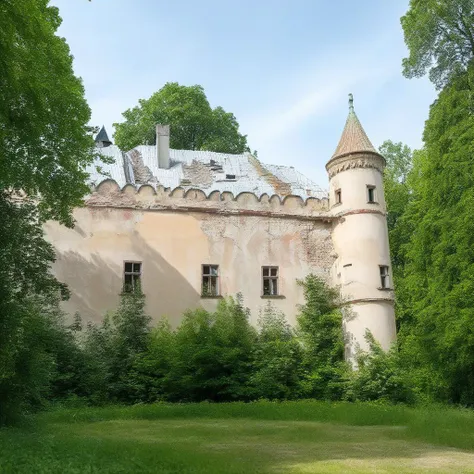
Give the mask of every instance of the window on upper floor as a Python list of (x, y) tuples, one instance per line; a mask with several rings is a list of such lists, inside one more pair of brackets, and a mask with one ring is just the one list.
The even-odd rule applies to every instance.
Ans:
[(219, 265), (210, 265), (206, 264), (202, 266), (202, 296), (207, 297), (214, 297), (220, 295), (219, 282)]
[(341, 204), (342, 202), (342, 193), (341, 189), (337, 189), (335, 192), (335, 204)]
[(140, 291), (141, 284), (142, 268), (142, 262), (124, 261), (124, 270), (123, 291), (127, 293), (131, 293), (135, 291)]
[(390, 289), (390, 284), (389, 267), (384, 265), (379, 266), (380, 270), (381, 288), (382, 289)]
[(367, 199), (368, 203), (376, 203), (377, 201), (376, 191), (376, 187), (372, 185), (367, 185)]
[(279, 296), (279, 268), (276, 266), (263, 266), (262, 269), (262, 296)]

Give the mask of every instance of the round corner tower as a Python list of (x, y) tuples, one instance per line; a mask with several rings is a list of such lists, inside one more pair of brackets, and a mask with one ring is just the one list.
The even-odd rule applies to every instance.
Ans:
[(354, 364), (357, 349), (368, 350), (368, 344), (364, 335), (368, 329), (386, 351), (396, 337), (393, 282), (390, 261), (390, 255), (383, 184), (383, 171), (386, 160), (375, 150), (354, 112), (352, 93), (349, 100), (349, 113), (342, 136), (334, 154), (326, 166), (329, 177), (329, 201), (331, 214), (335, 217), (333, 226), (332, 235), (336, 258), (331, 271), (333, 283), (340, 287), (343, 302), (344, 326), (346, 359)]

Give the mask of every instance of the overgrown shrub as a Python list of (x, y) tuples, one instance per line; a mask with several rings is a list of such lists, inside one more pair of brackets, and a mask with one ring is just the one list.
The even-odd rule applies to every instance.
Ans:
[(60, 296), (67, 297), (67, 290), (50, 273), (49, 268), (54, 259), (54, 248), (44, 240), (38, 208), (25, 198), (20, 203), (8, 192), (0, 190), (0, 214), (2, 221), (0, 228), (0, 425), (14, 420), (20, 414), (43, 405), (49, 386), (54, 368), (51, 346), (54, 336), (52, 326), (54, 322), (52, 316), (58, 307)]
[(305, 397), (318, 399), (339, 400), (343, 398), (347, 385), (350, 368), (344, 360), (344, 343), (342, 325), (342, 316), (339, 306), (339, 294), (337, 289), (331, 288), (323, 279), (313, 275), (309, 275), (298, 283), (304, 288), (305, 304), (300, 307), (300, 312), (297, 318), (299, 336), (303, 344), (304, 354), (303, 363), (304, 375), (302, 383), (302, 392)]
[(172, 330), (168, 321), (163, 319), (158, 322), (156, 327), (152, 329), (148, 337), (147, 346), (145, 351), (137, 355), (130, 374), (130, 382), (133, 386), (135, 390), (135, 401), (149, 403), (169, 399), (172, 387), (171, 372), (177, 356), (176, 351), (176, 333)]
[(183, 401), (200, 401), (204, 400), (221, 401), (240, 400), (248, 398), (249, 394), (248, 382), (251, 374), (254, 344), (256, 336), (255, 330), (250, 326), (248, 310), (244, 309), (241, 299), (228, 298), (219, 302), (216, 313), (210, 313), (202, 309), (187, 312), (182, 323), (176, 332), (176, 356), (171, 368), (169, 399)]
[(409, 375), (406, 370), (399, 354), (398, 348), (395, 343), (387, 353), (386, 353), (368, 330), (366, 334), (366, 339), (370, 347), (370, 351), (364, 352), (359, 352), (357, 359), (358, 370), (352, 372), (348, 392), (348, 398), (355, 401), (373, 401), (377, 400), (395, 403), (406, 403), (411, 404), (415, 402), (415, 394), (410, 385)]
[(136, 401), (136, 388), (131, 375), (136, 361), (147, 349), (151, 318), (145, 313), (145, 297), (138, 288), (135, 292), (122, 293), (118, 309), (105, 317), (103, 323), (99, 326), (88, 324), (82, 343), (87, 367), (87, 374), (85, 385), (89, 393), (89, 397), (93, 403), (118, 402), (128, 403)]
[(255, 352), (253, 364), (253, 371), (250, 381), (252, 399), (264, 398), (270, 400), (277, 399), (294, 399), (299, 397), (302, 372), (303, 348), (296, 336), (295, 332), (287, 322), (284, 314), (276, 311), (269, 303), (260, 316), (258, 324), (258, 334), (255, 345)]

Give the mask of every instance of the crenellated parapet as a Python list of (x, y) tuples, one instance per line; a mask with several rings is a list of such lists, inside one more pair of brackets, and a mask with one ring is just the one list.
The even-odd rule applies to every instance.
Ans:
[(333, 219), (329, 212), (329, 203), (328, 199), (309, 198), (304, 201), (300, 196), (290, 195), (283, 197), (264, 194), (260, 196), (249, 192), (243, 192), (235, 196), (230, 192), (213, 191), (208, 195), (200, 189), (178, 187), (174, 189), (167, 188), (160, 186), (143, 185), (138, 188), (129, 184), (121, 188), (113, 179), (107, 179), (91, 189), (91, 193), (85, 200), (87, 207), (98, 207), (121, 208), (152, 211), (189, 212), (214, 213), (224, 215), (247, 215), (267, 217), (292, 218), (307, 220), (324, 220), (329, 221)]

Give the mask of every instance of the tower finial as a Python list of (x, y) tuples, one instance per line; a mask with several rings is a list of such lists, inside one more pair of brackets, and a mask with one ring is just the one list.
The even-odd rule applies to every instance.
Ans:
[(350, 112), (354, 112), (354, 103), (353, 94), (351, 93), (349, 93), (349, 110)]

